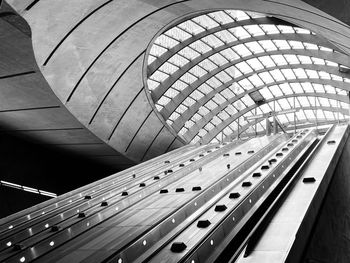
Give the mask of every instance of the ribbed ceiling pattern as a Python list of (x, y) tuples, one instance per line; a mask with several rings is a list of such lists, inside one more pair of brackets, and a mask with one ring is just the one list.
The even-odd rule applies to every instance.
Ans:
[[(261, 115), (275, 111), (278, 121), (285, 127), (296, 124), (324, 124), (346, 120), (349, 110), (349, 101), (347, 93), (350, 89), (350, 80), (347, 73), (340, 72), (339, 68), (347, 63), (348, 57), (334, 48), (329, 42), (310, 31), (271, 17), (255, 13), (231, 10), (222, 10), (194, 17), (163, 32), (154, 42), (148, 54), (147, 84), (156, 107), (168, 125), (187, 141), (195, 143), (199, 141), (205, 143), (218, 141), (225, 137), (234, 137), (239, 133), (242, 138), (266, 130), (264, 118), (249, 120), (248, 116)], [(296, 108), (296, 112), (287, 111)]]

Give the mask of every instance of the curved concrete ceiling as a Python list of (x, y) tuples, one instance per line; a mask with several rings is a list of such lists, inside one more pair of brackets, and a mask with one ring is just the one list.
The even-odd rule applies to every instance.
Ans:
[(135, 164), (132, 161), (126, 158), (96, 136), (80, 123), (66, 108), (54, 93), (45, 79), (37, 65), (33, 52), (31, 37), (32, 33), (26, 21), (22, 18), (9, 6), (3, 2), (0, 8), (0, 128), (0, 133), (10, 133), (34, 139), (39, 143), (59, 148), (92, 158), (97, 161), (107, 164), (120, 170)]
[[(51, 120), (48, 126), (53, 129), (77, 128), (94, 139), (93, 143), (100, 144), (119, 156), (126, 156), (120, 163), (126, 163), (127, 159), (137, 162), (148, 159), (189, 142), (177, 134), (176, 130), (167, 125), (163, 117), (154, 106), (149, 95), (144, 88), (144, 76), (147, 72), (144, 67), (147, 46), (160, 33), (162, 28), (175, 21), (181, 22), (189, 15), (198, 14), (215, 9), (238, 9), (265, 13), (310, 30), (328, 39), (335, 48), (347, 55), (350, 50), (350, 29), (347, 25), (324, 13), (300, 1), (224, 0), (189, 0), (179, 1), (169, 0), (165, 1), (143, 0), (64, 0), (56, 1), (34, 0), (5, 0), (30, 26), (35, 59), (31, 58), (31, 65), (19, 72), (36, 71), (35, 81), (41, 78), (42, 93), (50, 93), (49, 86), (60, 100), (51, 94), (45, 94), (45, 99), (39, 99), (40, 95), (35, 95), (35, 107), (58, 107), (36, 110), (34, 120)], [(19, 121), (25, 117), (13, 116), (12, 123), (13, 129), (22, 129), (26, 126)], [(13, 48), (18, 48), (13, 52), (19, 54), (19, 41), (11, 41)], [(27, 82), (29, 74), (18, 77), (22, 84)], [(27, 127), (28, 133), (40, 128), (33, 125)], [(27, 119), (30, 111), (17, 111), (25, 115)], [(31, 37), (26, 36), (27, 46)], [(40, 123), (42, 130), (45, 123)], [(36, 122), (30, 120), (28, 125)], [(78, 135), (79, 140), (85, 137)], [(4, 116), (3, 123), (7, 124)]]

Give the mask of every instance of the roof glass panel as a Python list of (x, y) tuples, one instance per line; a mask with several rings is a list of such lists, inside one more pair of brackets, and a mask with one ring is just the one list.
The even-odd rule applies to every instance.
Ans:
[(228, 61), (233, 61), (239, 58), (239, 54), (238, 56), (231, 48), (227, 48), (229, 49), (226, 49), (220, 52), (220, 54), (224, 56)]
[(286, 65), (288, 64), (283, 55), (272, 55), (271, 57), (273, 61), (274, 61), (276, 65), (280, 66), (282, 65)]
[(147, 81), (148, 86), (150, 90), (154, 90), (160, 83), (149, 78)]
[(216, 21), (221, 24), (225, 24), (229, 23), (234, 22), (234, 19), (230, 16), (224, 11), (217, 11), (219, 12), (214, 12), (207, 15), (212, 18)]
[(226, 10), (226, 11), (231, 17), (237, 21), (246, 20), (251, 18), (246, 14), (248, 13), (238, 10)]
[(258, 74), (261, 79), (263, 80), (265, 84), (273, 83), (274, 81), (274, 80), (269, 72), (263, 72)]
[(230, 32), (234, 34), (236, 38), (240, 40), (251, 37), (251, 36), (248, 32), (244, 27), (235, 27), (237, 28), (230, 29)]
[(279, 97), (283, 95), (283, 94), (279, 86), (277, 85), (272, 85), (274, 86), (270, 86), (269, 88), (271, 92), (275, 97)]
[(188, 72), (186, 73), (182, 76), (180, 80), (187, 84), (190, 84), (197, 80), (198, 78)]
[(203, 16), (196, 17), (192, 19), (194, 22), (206, 29), (210, 29), (219, 26), (219, 23), (214, 20), (214, 19), (209, 16), (205, 15), (201, 15)]
[(208, 72), (203, 69), (203, 68), (198, 66), (197, 64), (196, 66), (195, 66), (189, 70), (190, 73), (198, 78), (199, 78), (208, 73)]
[[(276, 111), (280, 122), (292, 125), (296, 116), (296, 123), (315, 122), (316, 117), (323, 120), (333, 120), (339, 115), (342, 119), (345, 115), (332, 113), (328, 108), (349, 107), (349, 103), (340, 102), (326, 97), (325, 93), (347, 96), (347, 90), (340, 88), (350, 82), (350, 78), (345, 78), (338, 70), (338, 59), (350, 61), (347, 57), (338, 57), (333, 61), (332, 52), (340, 56), (346, 56), (332, 49), (332, 43), (319, 46), (321, 37), (308, 30), (285, 24), (278, 24), (278, 20), (270, 20), (269, 24), (258, 22), (266, 15), (233, 10), (220, 10), (190, 18), (176, 25), (159, 35), (150, 49), (147, 61), (150, 67), (147, 71), (147, 87), (152, 96), (156, 108), (164, 117), (167, 124), (175, 128), (183, 138), (193, 137), (191, 142), (203, 140), (220, 141), (222, 136), (232, 135), (240, 124), (241, 136), (253, 136), (256, 130), (264, 131), (265, 120), (254, 126), (254, 120), (248, 123), (244, 117)], [(294, 107), (300, 110), (295, 113), (277, 113)], [(256, 101), (265, 100), (266, 103), (254, 109)], [(307, 38), (297, 34), (308, 34)], [(316, 92), (320, 96), (312, 96)], [(322, 84), (326, 79), (328, 84)], [(222, 130), (216, 129), (222, 125)], [(301, 42), (304, 38), (308, 42)], [(340, 82), (346, 82), (343, 86)]]
[(270, 71), (270, 73), (276, 81), (281, 81), (285, 80), (284, 76), (283, 75), (279, 69), (275, 69), (275, 70)]
[(250, 35), (254, 37), (264, 35), (265, 33), (261, 28), (259, 25), (247, 25), (245, 26), (244, 27), (244, 28)]
[(247, 47), (243, 44), (238, 44), (240, 45), (235, 46), (232, 48), (239, 56), (244, 57), (248, 56), (252, 54)]
[(276, 51), (277, 49), (277, 48), (274, 43), (270, 40), (261, 40), (263, 41), (258, 41), (258, 42), (265, 50), (266, 51)]
[(180, 28), (186, 31), (186, 32), (190, 32), (192, 34), (198, 34), (206, 30), (201, 26), (199, 26), (196, 22), (195, 24), (192, 20), (188, 20), (177, 26)]
[(211, 60), (207, 59), (204, 60), (198, 64), (200, 66), (206, 70), (209, 71), (211, 71), (217, 68), (218, 66), (214, 64)]
[(201, 39), (204, 42), (209, 46), (212, 48), (216, 48), (223, 45), (225, 43), (223, 42), (222, 42), (219, 38), (214, 35), (210, 35), (208, 36), (207, 36)]
[(170, 98), (174, 98), (175, 96), (179, 94), (179, 91), (175, 90), (176, 89), (169, 88), (165, 93), (164, 95)]
[(177, 90), (181, 91), (185, 89), (187, 86), (188, 88), (188, 84), (187, 84), (184, 82), (180, 80), (177, 80), (173, 85), (172, 87), (176, 89)]
[(168, 62), (165, 62), (159, 69), (159, 71), (161, 71), (165, 73), (170, 75), (177, 71), (180, 68), (176, 66), (175, 65)]
[(284, 34), (288, 34), (295, 33), (295, 31), (293, 27), (289, 26), (281, 25), (277, 25), (277, 27), (280, 31), (280, 32)]
[(162, 34), (156, 39), (155, 43), (167, 49), (169, 49), (179, 44), (180, 42), (164, 34)]
[(290, 95), (294, 93), (292, 89), (291, 88), (289, 83), (282, 83), (284, 84), (280, 84), (279, 86), (284, 94), (286, 95)]
[(216, 77), (213, 77), (208, 80), (207, 81), (207, 82), (210, 86), (214, 88), (217, 88), (223, 83), (219, 81)]
[(225, 72), (233, 78), (237, 78), (243, 74), (234, 66), (232, 66), (230, 67), (225, 69)]
[(229, 62), (219, 53), (215, 53), (217, 54), (212, 55), (209, 59), (214, 63), (217, 65), (221, 66)]
[(241, 62), (235, 65), (236, 67), (241, 73), (246, 74), (252, 72), (253, 70), (249, 65), (249, 64), (244, 61), (242, 62)]
[(265, 89), (261, 89), (260, 92), (263, 96), (265, 100), (267, 100), (273, 98), (274, 98), (274, 97), (268, 88), (263, 88)]
[(173, 28), (169, 30), (165, 33), (166, 35), (179, 41), (183, 41), (191, 37), (191, 34), (190, 34), (182, 29), (178, 27), (173, 27)]
[(223, 30), (215, 33), (213, 34), (223, 42), (225, 43), (229, 43), (237, 40), (237, 38), (231, 33), (227, 30)]
[(280, 32), (276, 26), (271, 24), (264, 24), (260, 25), (260, 26), (265, 33), (268, 34), (279, 34)]
[(221, 93), (222, 96), (228, 100), (229, 99), (233, 98), (235, 95), (231, 90), (227, 88), (228, 89), (224, 89)]
[(250, 66), (252, 68), (256, 71), (259, 70), (263, 69), (264, 67), (260, 61), (256, 58), (251, 59), (247, 60), (247, 62)]
[(198, 40), (194, 42), (189, 45), (189, 47), (198, 53), (201, 54), (208, 52), (212, 50), (212, 48), (204, 42), (200, 40)]
[(257, 58), (262, 62), (262, 64), (266, 67), (274, 67), (276, 65), (273, 60), (272, 60), (270, 56), (265, 56)]
[(274, 43), (278, 49), (283, 50), (287, 49), (291, 49), (291, 48), (287, 41), (285, 40), (273, 40)]
[(249, 81), (255, 86), (260, 86), (264, 84), (264, 83), (261, 79), (257, 74), (253, 74), (252, 76), (248, 77)]
[(225, 82), (224, 83), (229, 81), (233, 79), (224, 71), (219, 72), (216, 76), (217, 78), (221, 80), (221, 82)]
[(158, 70), (159, 71), (157, 71), (150, 77), (153, 81), (154, 80), (158, 82), (162, 82), (169, 77), (169, 74), (167, 74), (163, 72)]
[(188, 59), (188, 60), (192, 60), (201, 55), (200, 54), (199, 52), (198, 52), (194, 49), (190, 47), (185, 47), (185, 48), (179, 51), (179, 54), (184, 57)]
[(154, 44), (151, 49), (150, 52), (151, 55), (158, 57), (160, 56), (167, 51), (167, 49), (161, 46)]
[(285, 58), (289, 64), (300, 64), (300, 62), (297, 57), (296, 55), (290, 55), (286, 54), (288, 55), (284, 55)]
[(264, 52), (264, 50), (258, 42), (254, 41), (252, 42), (245, 43), (245, 46), (251, 51), (255, 54), (262, 53)]
[(210, 86), (205, 83), (204, 83), (198, 87), (198, 91), (199, 89), (202, 93), (207, 94), (213, 90)]

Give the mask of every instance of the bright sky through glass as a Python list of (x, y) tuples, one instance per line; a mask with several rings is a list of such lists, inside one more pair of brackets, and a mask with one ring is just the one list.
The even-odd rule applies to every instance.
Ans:
[[(344, 121), (348, 116), (349, 107), (347, 92), (350, 88), (349, 79), (339, 71), (339, 65), (347, 61), (344, 54), (332, 49), (329, 42), (308, 30), (300, 28), (264, 15), (232, 10), (224, 10), (197, 16), (173, 27), (162, 34), (155, 40), (148, 58), (147, 83), (156, 107), (167, 123), (181, 136), (186, 140), (194, 143), (200, 141), (207, 143), (220, 141), (223, 136), (236, 136), (239, 128), (241, 136), (254, 136), (256, 132), (265, 131), (265, 120), (247, 121), (245, 117), (272, 112), (276, 112), (278, 120), (285, 128), (294, 124), (294, 116), (297, 124), (320, 123), (333, 123), (338, 120)], [(296, 113), (277, 113), (294, 108), (298, 109)]]

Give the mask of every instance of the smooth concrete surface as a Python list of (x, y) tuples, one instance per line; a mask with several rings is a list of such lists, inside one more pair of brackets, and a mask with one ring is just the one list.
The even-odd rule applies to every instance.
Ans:
[(108, 166), (113, 165), (116, 170), (124, 169), (136, 163), (119, 153), (83, 126), (66, 108), (56, 96), (43, 76), (38, 67), (34, 57), (31, 38), (32, 34), (31, 30), (26, 21), (22, 18), (6, 3), (2, 2), (0, 10), (0, 131), (2, 134), (7, 133), (26, 137), (42, 144), (46, 144), (81, 154), (83, 156), (96, 157), (99, 161), (104, 163)]

